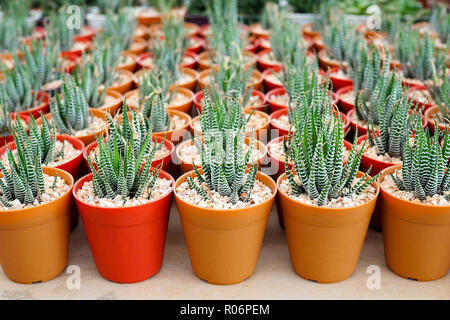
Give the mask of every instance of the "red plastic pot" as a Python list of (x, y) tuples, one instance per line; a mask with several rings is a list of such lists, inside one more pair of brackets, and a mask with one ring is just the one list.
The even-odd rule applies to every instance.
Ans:
[(349, 102), (345, 101), (341, 98), (343, 94), (353, 90), (353, 85), (349, 86), (343, 87), (338, 90), (337, 90), (336, 94), (338, 101), (338, 105), (340, 109), (343, 113), (348, 114), (349, 111), (354, 109), (354, 102)]
[(261, 72), (263, 72), (267, 69), (281, 68), (281, 63), (279, 62), (275, 62), (271, 63), (265, 62), (262, 58), (262, 56), (266, 54), (271, 52), (271, 50), (262, 50), (264, 51), (260, 51), (257, 55), (257, 61), (258, 67)]
[[(0, 136), (0, 146), (4, 146), (6, 144), (4, 143), (8, 143), (14, 140), (12, 133), (11, 135), (7, 136)], [(27, 115), (24, 114), (19, 116), (27, 125), (29, 123), (30, 119), (31, 118)], [(11, 114), (11, 117), (14, 122), (16, 120), (16, 116), (15, 114)], [(28, 132), (28, 128), (26, 127), (27, 132)]]
[(403, 87), (408, 87), (412, 88), (413, 87), (417, 90), (427, 90), (426, 86), (423, 83), (419, 84), (415, 81), (410, 80), (405, 78), (404, 77), (401, 81)]
[(80, 41), (91, 41), (94, 36), (96, 35), (96, 31), (95, 28), (85, 25), (87, 26), (83, 26), (81, 30), (86, 30), (86, 31), (84, 35), (75, 35), (73, 39), (74, 39), (75, 42)]
[(39, 118), (41, 113), (45, 114), (49, 112), (49, 97), (48, 93), (40, 91), (39, 91), (36, 97), (36, 100), (40, 100), (43, 94), (42, 102), (40, 106), (33, 108), (29, 109), (16, 113), (15, 112), (11, 113), (14, 117), (17, 114), (23, 117), (23, 116), (28, 117), (30, 113), (35, 119)]
[(284, 95), (286, 92), (285, 88), (283, 87), (275, 89), (274, 89), (268, 92), (267, 92), (265, 101), (269, 104), (269, 108), (270, 114), (276, 111), (284, 109), (286, 109), (289, 107), (286, 105), (284, 105), (271, 100), (270, 98), (274, 95)]
[(191, 57), (194, 61), (190, 63), (182, 63), (182, 67), (187, 68), (189, 68), (196, 69), (198, 62), (198, 58), (197, 54), (191, 51), (187, 51), (185, 54), (185, 56)]
[(189, 52), (193, 52), (195, 54), (202, 52), (205, 46), (205, 40), (201, 38), (196, 36), (189, 37), (195, 41), (195, 42), (196, 43), (186, 49), (188, 53)]
[(75, 49), (66, 51), (62, 51), (61, 54), (62, 57), (66, 57), (68, 55), (76, 55), (81, 57), (83, 53), (84, 52), (89, 51), (92, 47), (92, 42), (89, 40), (85, 39), (81, 39), (77, 41), (74, 42), (76, 42), (85, 43), (86, 45), (87, 46), (82, 49)]
[(83, 224), (98, 272), (106, 279), (121, 283), (132, 283), (145, 280), (156, 274), (162, 266), (164, 251), (174, 180), (168, 173), (161, 171), (159, 176), (172, 181), (172, 188), (170, 192), (161, 198), (143, 205), (118, 208), (106, 208), (93, 206), (82, 201), (77, 197), (77, 192), (84, 183), (92, 179), (92, 173), (83, 177), (74, 184), (73, 193)]
[(330, 80), (333, 86), (333, 90), (336, 91), (337, 91), (342, 88), (350, 86), (353, 86), (353, 79), (349, 78), (344, 78), (337, 76), (337, 74), (340, 69), (341, 68), (334, 68), (330, 70), (329, 69)]
[(270, 80), (269, 76), (280, 71), (281, 69), (281, 67), (274, 67), (276, 68), (267, 69), (262, 73), (264, 86), (267, 92), (278, 88), (283, 88), (283, 85), (277, 82), (270, 81)]
[[(157, 166), (162, 162), (163, 162), (162, 170), (167, 171), (165, 172), (170, 172), (172, 168), (172, 154), (174, 153), (175, 147), (173, 143), (169, 140), (167, 138), (164, 142), (164, 146), (168, 148), (170, 152), (168, 155), (163, 158), (152, 161), (152, 167), (156, 167)], [(91, 143), (84, 149), (83, 156), (84, 162), (86, 167), (88, 170), (88, 172), (91, 172), (89, 165), (87, 161), (87, 155), (96, 147), (98, 146), (97, 141), (95, 141)], [(153, 140), (156, 139), (157, 143), (161, 142), (163, 138), (159, 137), (154, 137)], [(96, 164), (94, 160), (93, 163), (94, 167), (96, 167)]]
[[(428, 102), (424, 103), (420, 101), (416, 100), (418, 99), (416, 98), (413, 99), (413, 106), (416, 106), (416, 103), (419, 109), (423, 107), (424, 107), (423, 112), (423, 114), (430, 108), (436, 105), (437, 104), (430, 103)], [(415, 90), (416, 91), (425, 91), (428, 89), (423, 89), (422, 86), (414, 86), (410, 88), (410, 90), (409, 95), (408, 93), (409, 98), (413, 98)]]

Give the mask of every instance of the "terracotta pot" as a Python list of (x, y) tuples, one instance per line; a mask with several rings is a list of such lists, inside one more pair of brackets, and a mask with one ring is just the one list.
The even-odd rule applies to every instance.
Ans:
[(13, 281), (23, 283), (45, 282), (54, 278), (64, 271), (67, 265), (70, 230), (70, 203), (72, 195), (73, 177), (65, 171), (54, 168), (43, 167), (43, 173), (53, 176), (57, 173), (70, 186), (69, 190), (56, 200), (35, 207), (19, 210), (3, 211), (0, 215), (0, 263), (7, 277)]
[[(256, 109), (260, 111), (263, 111), (265, 107), (265, 95), (261, 92), (255, 89), (252, 92), (252, 96), (258, 96), (260, 100), (263, 102), (259, 105), (250, 107), (246, 107), (243, 109), (247, 110), (252, 111), (250, 110)], [(194, 96), (193, 102), (195, 106), (198, 113), (201, 113), (201, 102), (203, 101), (204, 95), (204, 91), (198, 91)]]
[[(213, 77), (212, 72), (212, 68), (207, 68), (209, 69), (205, 69), (199, 73), (199, 77), (198, 80), (200, 89), (203, 90), (210, 84), (210, 78)], [(263, 81), (263, 77), (261, 73), (257, 70), (252, 70), (252, 73), (249, 80), (249, 84), (246, 86), (249, 87), (252, 85), (254, 90), (259, 90), (261, 87)], [(218, 70), (218, 67), (215, 67), (216, 71)]]
[(385, 191), (381, 185), (386, 175), (402, 167), (398, 165), (384, 170), (378, 180), (381, 187), (379, 204), (382, 215), (383, 238), (386, 263), (393, 272), (402, 277), (422, 281), (428, 281), (438, 279), (445, 276), (448, 272), (450, 267), (450, 206), (435, 206), (412, 202), (396, 197)]
[[(270, 120), (269, 116), (265, 113), (261, 111), (254, 111), (254, 115), (258, 115), (260, 117), (265, 119), (264, 124), (264, 125), (258, 128), (254, 129), (255, 134), (255, 138), (261, 141), (267, 141), (267, 136), (269, 129), (270, 124)], [(192, 132), (194, 136), (202, 136), (203, 134), (201, 131), (197, 130), (195, 124), (199, 122), (200, 120), (200, 116), (195, 116), (192, 120), (190, 127)], [(245, 136), (250, 137), (251, 137), (252, 133), (252, 129), (248, 127), (245, 133)], [(252, 110), (245, 110), (244, 108), (244, 113), (248, 114), (252, 112)]]
[[(76, 136), (76, 138), (82, 141), (86, 146), (92, 142), (95, 141), (95, 135), (100, 136), (101, 136), (105, 133), (107, 125), (106, 118), (106, 113), (103, 111), (91, 108), (90, 107), (89, 112), (89, 113), (94, 116), (98, 117), (104, 120), (105, 122), (105, 129), (100, 130), (94, 133), (85, 135), (83, 136)], [(51, 120), (53, 118), (52, 117), (51, 113), (48, 113), (44, 115), (47, 120)], [(36, 120), (36, 124), (41, 125), (42, 123), (42, 119), (40, 118)]]
[[(13, 135), (11, 134), (7, 136), (0, 136), (0, 146), (4, 146), (7, 143), (14, 141)], [(26, 123), (24, 124), (28, 124), (30, 120), (30, 117), (27, 115), (21, 115), (20, 118)], [(16, 120), (16, 116), (15, 114), (11, 114), (11, 117), (14, 122)], [(28, 133), (28, 128), (26, 125), (26, 129)]]
[(118, 64), (115, 69), (116, 70), (118, 71), (125, 70), (133, 73), (137, 68), (138, 67), (137, 60), (137, 56), (134, 54), (130, 52), (124, 51), (122, 54), (123, 57), (130, 58), (130, 61), (126, 62), (127, 63)]
[(320, 67), (324, 70), (332, 69), (335, 68), (340, 67), (340, 64), (338, 60), (333, 59), (329, 58), (326, 52), (326, 50), (322, 50), (318, 52), (318, 59)]
[(116, 91), (123, 95), (132, 89), (133, 85), (133, 73), (129, 71), (125, 70), (121, 70), (117, 72), (126, 80), (122, 82), (122, 83), (108, 87), (107, 89), (111, 90)]
[(353, 86), (353, 79), (351, 78), (345, 78), (338, 76), (338, 71), (339, 73), (340, 68), (335, 68), (329, 71), (330, 76), (330, 80), (333, 86), (333, 91), (337, 91), (342, 88), (346, 87)]
[(181, 128), (174, 130), (162, 132), (153, 132), (152, 136), (154, 137), (158, 137), (163, 138), (164, 136), (169, 140), (175, 145), (176, 145), (181, 141), (185, 140), (189, 135), (189, 128), (192, 120), (190, 116), (186, 113), (180, 111), (172, 110), (167, 110), (167, 112), (171, 118), (174, 116), (178, 116), (179, 118), (184, 119), (186, 124)]
[(122, 106), (123, 100), (123, 95), (118, 92), (107, 88), (106, 92), (106, 96), (107, 96), (115, 100), (115, 102), (108, 105), (109, 106), (104, 106), (97, 108), (99, 110), (109, 114), (114, 115), (118, 112)]
[(270, 50), (262, 50), (264, 51), (260, 51), (257, 55), (258, 57), (257, 61), (259, 70), (262, 72), (263, 72), (268, 69), (277, 69), (281, 68), (282, 65), (281, 62), (276, 61), (272, 61), (270, 62), (264, 59), (263, 56), (270, 53), (272, 51)]
[[(321, 283), (329, 283), (341, 281), (352, 275), (356, 268), (367, 231), (371, 215), (375, 206), (379, 191), (378, 183), (373, 183), (373, 187), (377, 190), (376, 196), (364, 204), (349, 208), (326, 208), (304, 204), (289, 197), (280, 190), (280, 182), (286, 178), (285, 173), (278, 178), (277, 183), (279, 193), (280, 207), (283, 215), (292, 266), (295, 272), (303, 278)], [(358, 176), (362, 176), (363, 172), (358, 172)]]
[(139, 24), (143, 25), (148, 26), (162, 22), (161, 21), (161, 17), (160, 13), (152, 9), (148, 9), (150, 10), (144, 10), (138, 15), (137, 20)]
[[(92, 172), (79, 180), (74, 186), (73, 194), (82, 218), (83, 224), (98, 272), (106, 279), (121, 283), (131, 283), (145, 280), (156, 274), (162, 266), (169, 214), (173, 189), (166, 195), (161, 198), (145, 204), (137, 206), (116, 208), (106, 208), (94, 206), (84, 202), (77, 197), (77, 192), (85, 182), (92, 180)], [(159, 176), (172, 181), (172, 187), (174, 180), (167, 172), (161, 171)]]
[[(182, 173), (186, 173), (193, 170), (194, 168), (193, 163), (191, 162), (185, 161), (181, 156), (180, 151), (183, 146), (188, 145), (192, 146), (193, 145), (193, 141), (192, 140), (188, 140), (183, 142), (178, 145), (175, 152), (177, 160), (179, 163), (179, 169), (180, 167)], [(267, 149), (266, 147), (261, 141), (255, 140), (256, 148), (261, 151), (262, 155), (257, 159), (249, 165), (251, 165), (258, 164), (260, 168), (262, 166), (267, 154)], [(248, 146), (249, 145), (251, 140), (249, 137), (245, 137), (245, 142)], [(195, 166), (200, 170), (201, 168), (201, 164), (199, 163)]]
[(49, 94), (45, 92), (39, 91), (36, 97), (36, 100), (39, 101), (44, 94), (42, 101), (40, 105), (37, 107), (32, 108), (22, 111), (15, 113), (17, 112), (12, 112), (11, 114), (15, 116), (17, 114), (21, 116), (21, 117), (25, 116), (29, 116), (30, 112), (35, 119), (39, 118), (41, 113), (44, 114), (49, 112)]
[[(273, 179), (258, 171), (257, 178), (269, 187), (274, 195), (268, 200), (260, 204), (245, 208), (220, 210), (221, 209), (208, 209), (195, 206), (183, 200), (175, 194), (176, 203), (180, 216), (193, 271), (199, 278), (213, 284), (231, 284), (238, 283), (250, 277), (255, 270), (268, 218), (276, 192), (276, 186)], [(192, 170), (180, 177), (175, 184), (175, 189), (191, 175), (196, 176)]]
[[(426, 110), (424, 114), (425, 119), (428, 121), (428, 126), (430, 130), (430, 131), (433, 135), (436, 129), (435, 123), (436, 119), (434, 119), (436, 113), (440, 113), (441, 112), (440, 109), (438, 105), (436, 105)], [(446, 128), (444, 124), (440, 123), (437, 123), (439, 131), (445, 131)]]
[[(164, 145), (170, 151), (168, 155), (167, 155), (163, 158), (153, 160), (151, 164), (152, 167), (156, 167), (161, 163), (163, 162), (162, 169), (163, 171), (170, 172), (172, 167), (172, 160), (171, 162), (173, 151), (174, 153), (175, 148), (174, 144), (169, 140), (165, 138)], [(84, 150), (83, 155), (84, 162), (87, 169), (89, 174), (91, 171), (89, 165), (87, 161), (87, 155), (89, 155), (93, 149), (97, 147), (98, 144), (97, 141), (92, 141), (89, 145), (88, 144)], [(157, 144), (161, 142), (163, 138), (159, 137), (154, 137), (155, 140), (156, 138)], [(96, 164), (94, 160), (92, 162), (94, 167), (96, 168)]]
[(349, 86), (343, 87), (336, 91), (337, 98), (338, 100), (338, 105), (340, 109), (343, 113), (348, 114), (350, 110), (353, 110), (354, 108), (354, 102), (349, 102), (342, 99), (342, 96), (346, 93), (350, 91), (353, 91), (353, 85)]

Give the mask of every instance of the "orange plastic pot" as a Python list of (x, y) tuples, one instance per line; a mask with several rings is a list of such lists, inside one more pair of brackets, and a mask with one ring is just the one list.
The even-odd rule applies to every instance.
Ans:
[(254, 23), (249, 26), (250, 33), (255, 36), (255, 37), (268, 39), (270, 34), (270, 31), (263, 28), (262, 29), (262, 25), (259, 23)]
[(193, 104), (194, 94), (191, 90), (181, 87), (175, 87), (174, 89), (170, 89), (172, 90), (176, 93), (184, 95), (186, 97), (185, 101), (176, 104), (172, 102), (167, 107), (168, 110), (173, 110), (183, 112), (189, 114), (192, 106)]
[(384, 190), (381, 184), (384, 180), (385, 176), (401, 168), (401, 164), (384, 169), (378, 180), (381, 188), (379, 204), (382, 215), (383, 238), (385, 257), (387, 265), (393, 272), (402, 277), (422, 281), (431, 281), (445, 276), (450, 268), (450, 206), (434, 206), (410, 202), (394, 196)]
[(70, 205), (72, 194), (73, 179), (70, 174), (60, 169), (43, 167), (43, 173), (53, 176), (57, 173), (70, 186), (69, 190), (56, 200), (34, 207), (25, 209), (0, 212), (0, 263), (7, 277), (16, 282), (30, 284), (36, 282), (44, 282), (54, 278), (64, 271), (67, 265), (70, 231)]
[[(180, 151), (183, 146), (188, 145), (193, 146), (193, 140), (188, 140), (179, 144), (175, 150), (176, 158), (179, 163), (179, 167), (182, 173), (186, 173), (194, 169), (193, 163), (189, 161), (184, 160), (181, 156)], [(248, 165), (253, 165), (258, 164), (259, 168), (261, 167), (267, 154), (267, 148), (261, 141), (255, 140), (256, 148), (261, 152), (261, 156), (253, 162)], [(245, 142), (248, 146), (251, 140), (249, 137), (245, 137)], [(196, 163), (196, 166), (200, 171), (201, 167), (201, 163)]]
[[(169, 214), (173, 189), (163, 197), (143, 205), (129, 207), (111, 208), (97, 207), (84, 202), (77, 197), (77, 192), (84, 183), (92, 180), (92, 172), (76, 182), (73, 190), (73, 194), (82, 219), (83, 224), (98, 272), (106, 279), (121, 283), (132, 283), (145, 280), (156, 274), (162, 266)], [(168, 173), (161, 171), (159, 177), (171, 180), (173, 187), (174, 180)]]
[[(435, 114), (441, 112), (439, 107), (440, 106), (436, 105), (432, 107), (425, 111), (424, 116), (428, 123), (428, 127), (429, 127), (431, 133), (434, 134), (436, 130), (435, 122), (436, 124)], [(443, 132), (446, 130), (446, 126), (442, 123), (437, 123), (437, 124), (439, 131)]]
[(130, 57), (131, 59), (130, 61), (122, 64), (118, 64), (116, 67), (116, 69), (117, 71), (124, 70), (132, 72), (136, 71), (138, 65), (136, 60), (137, 58), (138, 57), (134, 54), (130, 52), (126, 51), (125, 50), (122, 54), (123, 57)]
[(190, 39), (195, 43), (190, 46), (186, 48), (186, 51), (196, 53), (194, 54), (198, 54), (203, 51), (204, 48), (206, 43), (205, 44), (205, 40), (199, 37), (195, 36), (191, 36)]
[(335, 68), (340, 67), (340, 64), (338, 60), (333, 59), (329, 58), (327, 54), (325, 49), (318, 52), (318, 59), (320, 67), (324, 70), (327, 70)]
[[(84, 144), (86, 146), (92, 142), (96, 140), (94, 135), (101, 136), (106, 132), (107, 126), (106, 113), (103, 111), (91, 108), (90, 107), (89, 112), (92, 116), (95, 116), (104, 120), (105, 122), (105, 128), (97, 131), (97, 132), (90, 134), (89, 134), (82, 136), (76, 136), (77, 139), (81, 140)], [(52, 118), (51, 112), (44, 115), (44, 116), (47, 120), (51, 120)], [(40, 118), (36, 120), (36, 124), (41, 125), (42, 123), (42, 119)]]
[(160, 13), (152, 9), (150, 9), (140, 13), (137, 18), (138, 24), (146, 26), (148, 26), (162, 22), (161, 21), (161, 17)]
[[(154, 167), (158, 166), (161, 163), (163, 163), (162, 170), (167, 172), (171, 172), (172, 164), (172, 160), (171, 162), (173, 152), (174, 152), (175, 148), (174, 144), (170, 140), (166, 139), (164, 141), (164, 146), (170, 151), (169, 154), (162, 158), (153, 160), (151, 166)], [(87, 145), (83, 152), (83, 156), (85, 167), (87, 168), (87, 172), (89, 173), (91, 172), (90, 167), (87, 160), (87, 157), (93, 150), (98, 144), (96, 140)], [(157, 143), (161, 143), (163, 138), (159, 137), (155, 137)], [(96, 164), (94, 160), (92, 162), (94, 167), (96, 168)]]
[(173, 116), (177, 116), (180, 118), (185, 120), (185, 125), (181, 128), (175, 130), (160, 132), (153, 132), (152, 136), (155, 137), (159, 137), (161, 138), (165, 137), (166, 139), (171, 141), (175, 145), (182, 141), (189, 136), (189, 128), (192, 120), (190, 116), (186, 113), (174, 110), (167, 110), (167, 112), (172, 119)]
[[(349, 208), (326, 208), (304, 204), (289, 197), (280, 190), (280, 182), (287, 178), (284, 173), (277, 180), (279, 200), (285, 226), (291, 262), (294, 271), (302, 278), (322, 283), (331, 283), (341, 281), (351, 276), (356, 268), (367, 231), (371, 215), (374, 209), (379, 190), (378, 184), (374, 182), (372, 186), (378, 190), (374, 198), (361, 205)], [(362, 176), (363, 172), (358, 172), (358, 177)]]
[[(221, 209), (209, 209), (195, 206), (182, 199), (175, 193), (175, 197), (192, 266), (194, 273), (201, 279), (213, 284), (233, 284), (241, 282), (249, 277), (254, 273), (263, 239), (268, 217), (276, 194), (276, 186), (273, 180), (259, 171), (256, 177), (271, 189), (273, 193), (272, 197), (265, 202), (245, 208), (220, 210)], [(187, 176), (196, 176), (192, 170), (180, 177), (175, 184), (175, 190), (181, 183), (185, 182)]]
[(313, 38), (318, 35), (320, 35), (321, 34), (317, 31), (313, 30), (313, 23), (307, 23), (303, 25), (302, 28), (303, 35), (307, 37)]
[(105, 95), (110, 98), (114, 99), (114, 103), (112, 103), (106, 106), (104, 106), (97, 108), (97, 109), (106, 113), (108, 113), (114, 116), (120, 109), (122, 105), (123, 100), (123, 96), (119, 92), (109, 89), (107, 89)]
[(107, 88), (107, 89), (112, 90), (118, 92), (123, 95), (132, 89), (133, 85), (133, 73), (127, 70), (121, 70), (117, 72), (117, 73), (124, 77), (125, 81), (121, 83), (116, 85), (112, 85), (112, 86)]
[(145, 52), (147, 48), (147, 42), (142, 38), (135, 38), (133, 43), (130, 46), (128, 50), (128, 52), (129, 52), (137, 56)]

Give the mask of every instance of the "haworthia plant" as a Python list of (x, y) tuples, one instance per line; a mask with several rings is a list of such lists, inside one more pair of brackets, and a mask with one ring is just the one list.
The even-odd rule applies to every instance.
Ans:
[(441, 74), (436, 74), (436, 70), (433, 69), (433, 82), (425, 82), (426, 87), (434, 101), (439, 107), (440, 112), (436, 113), (437, 117), (441, 123), (450, 124), (450, 74), (447, 74), (446, 70), (442, 70)]
[(407, 78), (411, 78), (421, 80), (422, 82), (429, 79), (432, 79), (433, 73), (433, 65), (434, 65), (438, 74), (444, 66), (444, 57), (440, 50), (437, 50), (435, 46), (435, 40), (430, 39), (429, 33), (425, 33), (422, 37), (418, 31), (413, 30), (408, 32), (401, 32), (397, 44), (397, 57), (401, 63), (403, 75)]
[(401, 171), (401, 176), (390, 173), (397, 187), (401, 190), (405, 190), (413, 193), (415, 197), (422, 201), (435, 195), (445, 195), (446, 200), (450, 200), (450, 172), (449, 168), (450, 146), (450, 135), (448, 130), (445, 132), (441, 146), (438, 133), (431, 137), (427, 129), (426, 131), (418, 124), (415, 138), (411, 146), (407, 141)]
[(7, 136), (11, 135), (12, 131), (12, 123), (11, 118), (6, 101), (6, 98), (5, 98), (7, 94), (4, 87), (0, 85), (0, 136)]
[(76, 34), (76, 28), (70, 28), (67, 22), (70, 20), (70, 17), (66, 10), (61, 10), (60, 12), (54, 13), (49, 17), (48, 27), (45, 29), (49, 31), (48, 32), (47, 36), (50, 41), (57, 46), (59, 51), (68, 51), (72, 49), (74, 44), (74, 37)]
[[(254, 147), (255, 140), (253, 132), (248, 152), (244, 154), (244, 143), (246, 123), (242, 120), (243, 115), (238, 111), (242, 109), (237, 103), (226, 99), (214, 99), (214, 104), (210, 99), (208, 92), (205, 90), (205, 95), (204, 102), (202, 106), (201, 123), (204, 137), (204, 144), (195, 143), (201, 155), (201, 168), (204, 170), (202, 176), (197, 170), (195, 162), (194, 167), (198, 181), (198, 185), (191, 176), (187, 177), (187, 181), (190, 188), (195, 190), (202, 196), (205, 201), (213, 201), (202, 186), (204, 182), (210, 190), (218, 192), (222, 196), (227, 196), (233, 205), (239, 201), (248, 202), (251, 200), (251, 191), (255, 183), (258, 169), (258, 164), (251, 166), (246, 176), (246, 170), (250, 163), (250, 156)], [(227, 105), (230, 102), (231, 106)]]
[(375, 134), (376, 131), (373, 122), (369, 120), (368, 129), (369, 134), (368, 138), (370, 145), (375, 146), (377, 154), (382, 155), (388, 154), (392, 157), (402, 158), (404, 153), (405, 145), (409, 141), (408, 138), (412, 135), (418, 124), (422, 123), (421, 113), (423, 108), (417, 111), (417, 104), (413, 109), (413, 103), (411, 99), (410, 102), (406, 94), (400, 100), (396, 100), (392, 108), (386, 108), (378, 102), (376, 102), (377, 113), (379, 118), (379, 135)]
[[(96, 167), (94, 166), (90, 157), (88, 157), (88, 162), (93, 174), (92, 179), (94, 194), (101, 198), (108, 198), (113, 199), (120, 195), (124, 201), (127, 197), (132, 198), (141, 198), (146, 191), (150, 199), (152, 189), (155, 184), (162, 166), (162, 163), (152, 170), (150, 170), (153, 157), (157, 149), (157, 144), (151, 145), (151, 135), (147, 134), (144, 139), (144, 143), (138, 147), (134, 145), (135, 141), (134, 136), (131, 134), (129, 140), (123, 141), (125, 145), (123, 154), (118, 151), (119, 147), (118, 141), (122, 138), (117, 135), (113, 136), (112, 144), (104, 141), (103, 137), (97, 137), (98, 147), (99, 151), (95, 158)], [(137, 157), (134, 156), (137, 151)]]
[(137, 25), (137, 21), (132, 15), (125, 11), (121, 11), (116, 15), (109, 13), (106, 14), (105, 21), (102, 27), (102, 32), (100, 36), (103, 40), (101, 41), (107, 41), (107, 39), (112, 39), (113, 41), (117, 41), (122, 44), (124, 49), (129, 49), (134, 39), (134, 35)]
[(88, 128), (91, 121), (91, 118), (89, 114), (89, 108), (84, 95), (80, 87), (76, 86), (75, 82), (71, 76), (66, 76), (66, 79), (62, 87), (62, 92), (63, 100), (62, 102), (59, 94), (58, 94), (50, 98), (50, 109), (54, 125), (61, 134), (74, 134), (74, 132)]
[(31, 152), (33, 159), (35, 158), (39, 159), (40, 163), (44, 165), (47, 165), (53, 162), (55, 158), (61, 157), (64, 158), (64, 147), (56, 154), (56, 130), (54, 126), (50, 125), (45, 117), (41, 115), (42, 117), (42, 125), (40, 129), (36, 123), (34, 117), (30, 115), (30, 120), (28, 127), (29, 135), (24, 127), (20, 118), (15, 122), (15, 129), (13, 133), (15, 145), (18, 151), (21, 150)]
[[(334, 112), (327, 118), (323, 118), (312, 112), (308, 112), (307, 124), (300, 130), (294, 133), (290, 142), (289, 151), (286, 155), (286, 175), (294, 195), (306, 194), (320, 206), (326, 205), (332, 198), (348, 197), (354, 194), (361, 194), (371, 183), (377, 179), (379, 175), (369, 178), (370, 169), (361, 178), (356, 178), (363, 150), (356, 152), (356, 134), (353, 146), (344, 166), (344, 135), (342, 118)], [(293, 165), (293, 170), (289, 169), (288, 163), (291, 158)], [(313, 105), (309, 109), (323, 109)], [(299, 184), (295, 178), (296, 174), (298, 176)]]
[(388, 113), (394, 106), (397, 101), (402, 98), (403, 92), (401, 81), (398, 75), (392, 72), (391, 76), (384, 74), (376, 80), (375, 86), (368, 99), (366, 97), (364, 89), (356, 93), (355, 106), (355, 111), (358, 119), (378, 124), (380, 123), (380, 111), (387, 110)]
[(42, 169), (42, 165), (39, 158), (34, 155), (32, 148), (22, 149), (17, 149), (17, 157), (14, 156), (10, 148), (7, 145), (6, 150), (9, 166), (9, 171), (1, 161), (0, 166), (3, 176), (0, 180), (0, 189), (1, 191), (0, 200), (4, 207), (11, 207), (11, 202), (17, 199), (22, 204), (31, 204), (36, 200), (40, 199), (40, 195), (45, 192), (44, 177)]
[[(106, 94), (106, 87), (103, 83), (104, 77), (98, 76), (103, 72), (99, 72), (101, 65), (95, 63), (95, 57), (94, 61), (88, 62), (86, 60), (82, 67), (76, 66), (74, 74), (74, 78), (76, 85), (80, 88), (84, 95), (86, 99), (88, 106), (94, 108), (98, 108), (104, 105), (105, 98)], [(110, 85), (112, 83), (106, 83), (106, 85)], [(108, 68), (107, 72), (112, 71)]]
[(144, 116), (149, 127), (153, 128), (153, 132), (160, 132), (169, 131), (170, 129), (171, 120), (169, 115), (167, 112), (166, 100), (165, 95), (162, 90), (158, 90), (153, 92), (146, 98), (142, 112)]
[(449, 32), (450, 34), (450, 18), (449, 9), (442, 3), (433, 8), (431, 17), (430, 21), (433, 28), (438, 34), (440, 39), (442, 43), (447, 43), (450, 39)]

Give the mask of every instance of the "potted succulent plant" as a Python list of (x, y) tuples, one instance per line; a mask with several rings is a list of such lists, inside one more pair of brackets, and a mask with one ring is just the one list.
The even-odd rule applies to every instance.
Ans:
[(8, 112), (15, 114), (26, 115), (30, 112), (34, 117), (38, 117), (40, 112), (45, 113), (49, 111), (49, 101), (48, 94), (39, 90), (38, 85), (33, 80), (33, 74), (31, 70), (18, 62), (17, 56), (15, 56), (16, 63), (14, 69), (4, 74), (5, 80), (0, 86)]
[(450, 138), (448, 129), (445, 133), (441, 144), (438, 135), (431, 136), (418, 125), (413, 143), (406, 143), (402, 164), (397, 165), (383, 170), (379, 180), (381, 190), (379, 206), (382, 213), (382, 222), (384, 249), (387, 266), (395, 273), (405, 278), (423, 281), (438, 279), (446, 275), (449, 271), (450, 229), (450, 173), (448, 165), (450, 154)]
[[(96, 166), (87, 158), (92, 172), (76, 182), (73, 192), (83, 223), (98, 271), (104, 278), (116, 282), (127, 283), (143, 281), (157, 273), (162, 265), (169, 213), (174, 180), (169, 174), (161, 170), (162, 164), (155, 168), (151, 168), (152, 159), (159, 145), (152, 143), (151, 135), (147, 134), (144, 138), (144, 143), (136, 147), (133, 133), (128, 140), (121, 140), (120, 136), (114, 135), (113, 143), (107, 143), (101, 138), (97, 138), (98, 148), (98, 153), (95, 157)], [(119, 144), (123, 144), (124, 152), (118, 152)]]
[(434, 132), (436, 131), (436, 127), (441, 131), (445, 131), (445, 127), (449, 127), (450, 123), (450, 75), (443, 73), (441, 78), (434, 77), (432, 85), (427, 84), (427, 89), (436, 105), (431, 107), (425, 111), (425, 117), (428, 122), (431, 131)]
[[(122, 155), (125, 151), (125, 145), (124, 141), (128, 141), (134, 137), (134, 146), (136, 150), (133, 154), (137, 157), (140, 146), (144, 144), (147, 135), (152, 136), (153, 128), (153, 122), (145, 118), (142, 113), (138, 112), (134, 109), (129, 108), (126, 106), (122, 114), (112, 119), (108, 114), (106, 117), (109, 129), (108, 135), (103, 139), (110, 145), (114, 144), (114, 140), (118, 137), (118, 152)], [(152, 167), (156, 167), (162, 163), (163, 165), (162, 170), (169, 172), (171, 171), (171, 158), (174, 150), (174, 146), (172, 142), (164, 137), (160, 137), (156, 136), (150, 143), (158, 145), (158, 147), (153, 157)], [(99, 146), (97, 141), (94, 141), (87, 146), (83, 155), (87, 166), (89, 169), (89, 161), (90, 159), (95, 167), (97, 165), (95, 158), (99, 153)]]
[[(6, 143), (13, 141), (13, 123), (16, 118), (16, 115), (11, 115), (8, 111), (8, 107), (5, 101), (5, 97), (6, 93), (3, 87), (0, 87), (0, 144), (3, 145)], [(22, 116), (20, 120), (23, 126), (26, 126), (29, 120), (29, 116)]]
[[(253, 146), (250, 144), (249, 150), (244, 154), (244, 142), (245, 122), (239, 121), (240, 108), (234, 108), (234, 117), (224, 117), (223, 127), (212, 117), (208, 119), (206, 110), (202, 112), (203, 122), (208, 130), (204, 132), (204, 144), (199, 144), (201, 159), (201, 170), (198, 170), (194, 162), (194, 170), (184, 174), (175, 183), (175, 197), (183, 228), (193, 269), (198, 277), (214, 284), (230, 284), (240, 282), (252, 275), (255, 269), (269, 212), (272, 206), (276, 190), (274, 182), (265, 174), (258, 172), (258, 164), (253, 165), (248, 169)], [(209, 96), (205, 96), (205, 106), (210, 107)]]
[[(61, 89), (62, 93), (62, 97), (58, 94), (50, 99), (50, 113), (43, 116), (55, 125), (57, 133), (76, 137), (86, 145), (95, 140), (95, 136), (102, 135), (106, 129), (106, 116), (105, 112), (95, 109), (89, 108), (85, 97), (80, 87), (76, 86), (75, 80), (70, 76), (67, 75)], [(38, 119), (37, 122), (40, 126), (42, 123), (42, 119)]]
[[(362, 151), (357, 152), (354, 144), (344, 165), (344, 136), (342, 119), (335, 113), (323, 118), (318, 113), (310, 112), (307, 120), (311, 125), (304, 125), (302, 130), (295, 132), (290, 143), (290, 150), (286, 157), (286, 172), (277, 179), (279, 202), (284, 221), (292, 265), (296, 273), (306, 279), (324, 283), (341, 281), (350, 276), (355, 270), (379, 190), (378, 185), (374, 182), (378, 176), (369, 177), (369, 171), (365, 173), (358, 172)], [(289, 169), (288, 165), (290, 158), (293, 163), (293, 169)]]
[(73, 182), (72, 176), (63, 170), (41, 166), (40, 159), (35, 157), (31, 149), (18, 149), (16, 158), (7, 146), (7, 148), (9, 170), (0, 162), (2, 177), (0, 181), (1, 194), (0, 199), (0, 263), (7, 277), (16, 282), (23, 283), (44, 282), (54, 278), (64, 271), (67, 265), (70, 229), (70, 205)]

